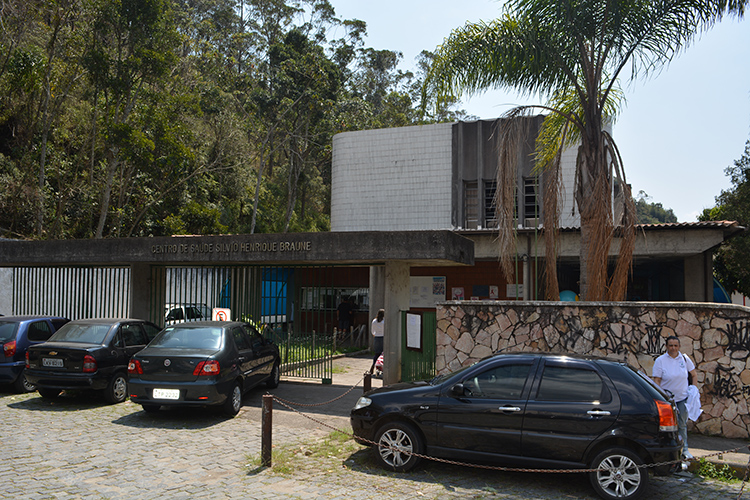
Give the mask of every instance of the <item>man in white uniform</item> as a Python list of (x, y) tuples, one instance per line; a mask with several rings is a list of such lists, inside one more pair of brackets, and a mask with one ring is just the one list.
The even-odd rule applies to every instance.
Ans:
[(657, 385), (672, 394), (678, 409), (678, 433), (682, 441), (682, 456), (687, 459), (693, 458), (688, 449), (687, 434), (687, 423), (688, 413), (686, 403), (688, 396), (688, 377), (690, 377), (690, 383), (695, 384), (697, 377), (694, 364), (689, 357), (680, 352), (680, 339), (675, 336), (668, 336), (667, 341), (667, 352), (656, 359), (653, 367), (652, 376)]

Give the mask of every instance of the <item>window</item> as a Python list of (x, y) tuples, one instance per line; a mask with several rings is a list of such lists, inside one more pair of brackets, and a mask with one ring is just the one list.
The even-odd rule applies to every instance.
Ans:
[(464, 381), (464, 387), (468, 390), (467, 395), (474, 397), (493, 399), (520, 399), (529, 371), (531, 364), (511, 364), (493, 368)]
[(524, 186), (524, 215), (525, 219), (540, 218), (541, 214), (539, 203), (539, 186), (538, 177), (523, 178)]
[(250, 349), (250, 344), (244, 331), (242, 327), (236, 327), (232, 329), (232, 335), (236, 344), (237, 348), (241, 351)]
[(140, 326), (132, 324), (122, 326), (121, 330), (122, 338), (125, 347), (129, 347), (133, 346), (144, 345), (148, 342), (145, 335), (140, 327)]
[(610, 395), (600, 376), (595, 371), (582, 369), (552, 366), (545, 367), (538, 391), (536, 399), (545, 401), (606, 402), (610, 401)]
[(464, 187), (464, 228), (469, 229), (477, 228), (479, 223), (478, 190), (478, 184), (475, 180), (470, 182), (465, 182)]
[(28, 336), (29, 341), (44, 341), (48, 340), (53, 333), (49, 325), (46, 321), (33, 322), (29, 327)]
[(496, 213), (495, 197), (497, 188), (497, 180), (484, 180), (484, 228), (496, 228), (498, 224)]

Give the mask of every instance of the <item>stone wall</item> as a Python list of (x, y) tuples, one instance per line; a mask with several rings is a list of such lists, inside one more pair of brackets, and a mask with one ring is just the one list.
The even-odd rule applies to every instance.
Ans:
[(703, 413), (698, 421), (690, 424), (690, 431), (741, 439), (750, 437), (750, 418), (747, 398), (750, 392), (750, 308), (728, 304), (641, 302), (553, 302), (462, 301), (440, 303), (437, 307), (437, 351), (436, 368), (439, 374), (452, 371), (496, 352), (533, 351), (567, 352), (608, 357), (626, 361), (651, 376), (654, 360), (666, 350), (666, 337), (676, 334), (681, 340), (681, 351), (696, 363)]

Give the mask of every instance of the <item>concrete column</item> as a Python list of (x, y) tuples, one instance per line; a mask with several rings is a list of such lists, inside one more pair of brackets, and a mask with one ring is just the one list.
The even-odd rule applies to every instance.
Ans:
[(376, 316), (379, 309), (385, 309), (385, 266), (370, 266), (369, 283), (369, 308), (367, 330), (368, 346), (372, 349), (373, 341), (370, 329), (370, 325), (372, 321)]
[(409, 291), (410, 264), (400, 261), (388, 261), (385, 266), (385, 322), (384, 345), (384, 368), (383, 383), (387, 385), (401, 381), (401, 348), (402, 344), (401, 317), (401, 312), (409, 309), (410, 296)]
[[(134, 263), (130, 267), (130, 308), (129, 317), (144, 320), (153, 320), (150, 316), (151, 302), (151, 268), (150, 264)], [(159, 326), (163, 323), (164, 296), (160, 299), (161, 306), (156, 311), (162, 315), (162, 321), (155, 321)], [(166, 288), (161, 287), (162, 291)]]
[(703, 254), (691, 256), (684, 258), (684, 291), (685, 293), (684, 300), (690, 302), (702, 302), (706, 300), (707, 276), (705, 265), (705, 260)]

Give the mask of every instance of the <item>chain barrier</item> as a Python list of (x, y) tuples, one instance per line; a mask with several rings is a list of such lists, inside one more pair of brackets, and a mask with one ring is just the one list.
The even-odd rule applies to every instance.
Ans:
[[(589, 469), (545, 469), (519, 468), (478, 464), (450, 460), (412, 452), (396, 447), (383, 445), (370, 440), (359, 437), (357, 441), (424, 459), (445, 464), (504, 472), (539, 473), (560, 473), (564, 474), (577, 473), (590, 473), (609, 470), (607, 468)], [(278, 403), (301, 416), (327, 428), (355, 439), (353, 432), (345, 431), (300, 411), (293, 406), (311, 407), (322, 406), (339, 400), (354, 390), (364, 378), (365, 376), (343, 394), (327, 402), (312, 404), (307, 404), (291, 402), (270, 394)], [(737, 452), (750, 446), (742, 446), (735, 448), (716, 452), (685, 460), (681, 459), (640, 465), (636, 467), (645, 469), (678, 464), (685, 462), (695, 462), (712, 457)], [(750, 475), (750, 458), (749, 460), (737, 499), (741, 499), (745, 485)]]

